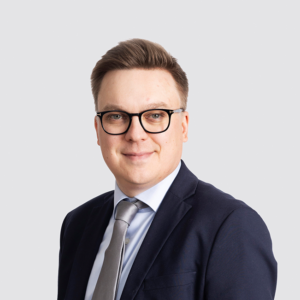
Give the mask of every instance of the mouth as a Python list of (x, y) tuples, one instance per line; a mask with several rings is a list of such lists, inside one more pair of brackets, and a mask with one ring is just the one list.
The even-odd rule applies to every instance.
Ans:
[(146, 159), (151, 156), (154, 152), (140, 152), (138, 153), (133, 152), (129, 153), (123, 153), (124, 156), (129, 159), (134, 161)]

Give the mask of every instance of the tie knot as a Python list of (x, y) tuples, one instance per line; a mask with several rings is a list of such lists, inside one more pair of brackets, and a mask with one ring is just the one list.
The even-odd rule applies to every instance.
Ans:
[(116, 215), (115, 219), (117, 220), (121, 220), (127, 223), (128, 225), (128, 227), (135, 216), (139, 209), (145, 208), (147, 205), (142, 202), (138, 200), (139, 201), (137, 201), (133, 203), (126, 201), (121, 201), (117, 206), (116, 211)]

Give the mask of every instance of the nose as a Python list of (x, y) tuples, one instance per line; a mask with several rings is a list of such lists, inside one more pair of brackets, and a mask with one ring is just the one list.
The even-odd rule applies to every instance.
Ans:
[(133, 141), (144, 140), (148, 138), (148, 136), (147, 134), (141, 125), (138, 116), (132, 116), (132, 119), (131, 124), (128, 130), (125, 135), (125, 139), (128, 141)]

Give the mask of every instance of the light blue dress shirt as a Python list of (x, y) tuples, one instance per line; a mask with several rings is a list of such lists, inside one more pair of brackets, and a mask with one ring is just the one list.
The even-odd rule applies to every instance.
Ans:
[(84, 300), (91, 300), (103, 263), (105, 252), (110, 242), (112, 235), (115, 217), (116, 205), (122, 200), (126, 198), (131, 202), (137, 199), (146, 203), (149, 207), (138, 211), (135, 217), (132, 221), (127, 231), (126, 238), (126, 245), (121, 276), (117, 293), (116, 300), (120, 299), (125, 283), (139, 249), (158, 209), (164, 197), (179, 171), (181, 164), (181, 160), (178, 166), (173, 172), (160, 182), (154, 186), (133, 198), (130, 198), (121, 191), (115, 182), (114, 201), (114, 210), (107, 227), (101, 244), (100, 245), (89, 279)]

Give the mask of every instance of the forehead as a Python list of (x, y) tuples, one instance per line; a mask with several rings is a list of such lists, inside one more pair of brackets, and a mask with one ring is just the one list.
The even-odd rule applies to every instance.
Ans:
[(144, 70), (146, 69), (133, 69), (129, 70), (117, 70), (109, 72), (104, 76), (98, 96), (98, 111), (101, 111), (113, 109), (120, 109), (134, 112), (157, 107), (175, 109), (180, 107), (180, 95), (175, 81), (170, 73), (164, 70), (160, 69)]

